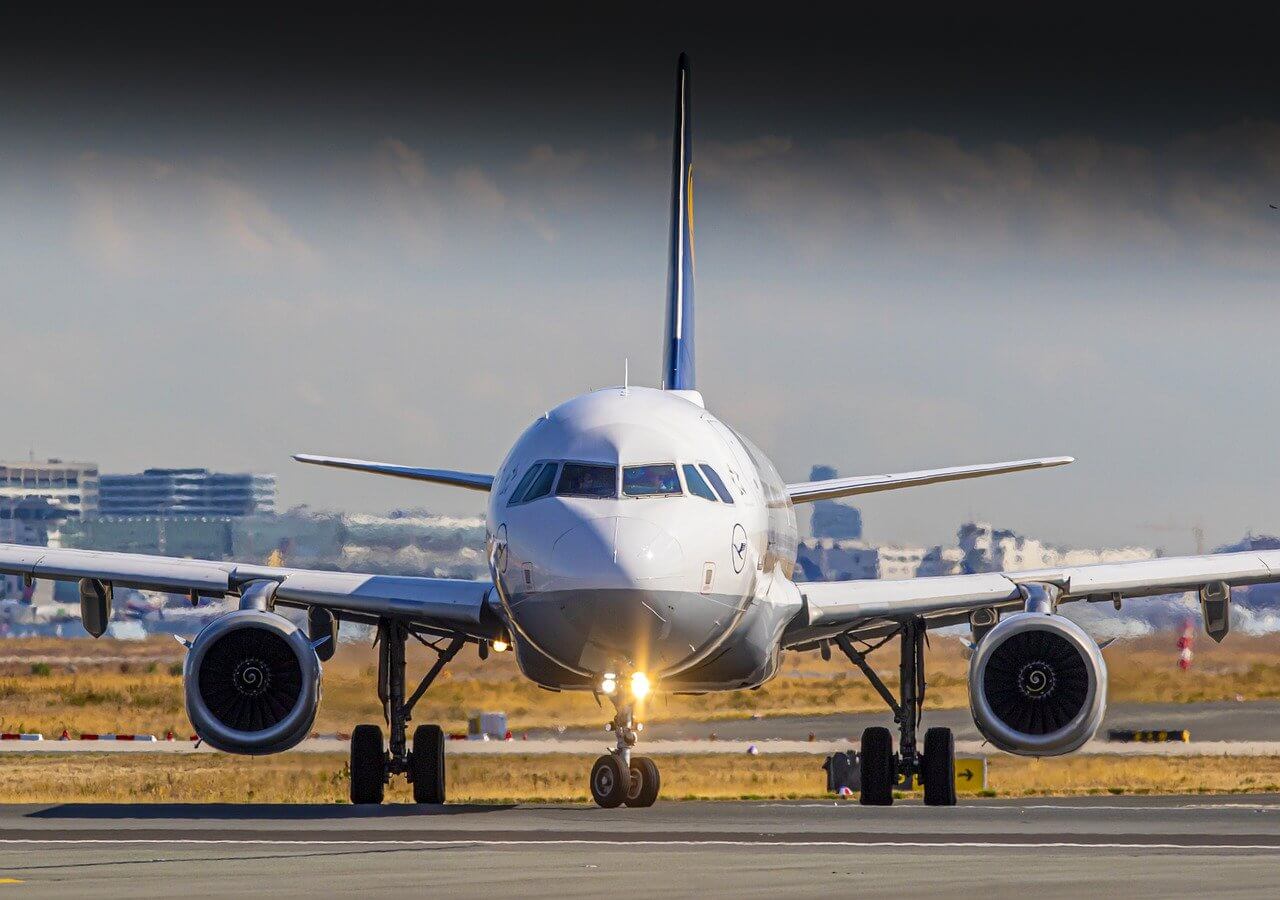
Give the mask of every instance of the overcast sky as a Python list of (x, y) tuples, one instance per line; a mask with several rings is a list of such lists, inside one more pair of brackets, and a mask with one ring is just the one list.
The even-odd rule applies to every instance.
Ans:
[(681, 48), (694, 58), (699, 383), (710, 408), (759, 443), (792, 481), (820, 461), (852, 474), (1069, 453), (1080, 461), (1065, 469), (883, 495), (861, 503), (872, 539), (945, 542), (970, 514), (1052, 541), (1079, 546), (1146, 544), (1186, 552), (1199, 522), (1212, 545), (1280, 527), (1278, 370), (1280, 205), (1280, 99), (1273, 51), (1250, 46), (1248, 22), (1160, 37), (1139, 28), (1101, 35), (1089, 20), (1045, 28), (869, 20), (842, 27), (809, 21), (738, 34), (710, 24), (669, 29), (646, 22), (416, 25), (410, 21), (195, 23), (176, 36), (31, 21), (0, 39), (0, 302), (4, 311), (5, 407), (0, 456), (93, 459), (108, 472), (177, 465), (277, 472), (282, 503), (369, 510), (415, 505), (458, 514), (480, 511), (480, 495), (299, 466), (288, 455), (311, 452), (480, 471), (492, 470), (527, 422), (572, 394), (620, 381), (627, 357), (634, 382), (657, 383), (661, 350), (673, 66)]

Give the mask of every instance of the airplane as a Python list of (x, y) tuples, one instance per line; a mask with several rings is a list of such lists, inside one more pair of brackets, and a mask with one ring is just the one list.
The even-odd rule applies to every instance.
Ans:
[[(660, 387), (623, 384), (576, 396), (534, 419), (491, 475), (303, 454), (297, 461), (487, 493), (487, 581), (331, 572), (267, 565), (0, 544), (0, 573), (78, 581), (85, 630), (102, 635), (116, 587), (186, 594), (190, 599), (238, 597), (237, 607), (210, 622), (188, 644), (184, 665), (184, 706), (199, 738), (219, 750), (246, 755), (286, 751), (309, 735), (320, 702), (322, 663), (331, 658), (342, 621), (375, 626), (379, 656), (376, 687), (389, 729), (359, 724), (350, 741), (350, 799), (356, 804), (380, 804), (392, 775), (405, 775), (419, 804), (446, 801), (444, 733), (437, 724), (420, 724), (407, 739), (414, 706), (464, 645), (476, 645), (481, 656), (512, 649), (522, 674), (549, 691), (588, 691), (611, 702), (613, 747), (593, 763), (587, 783), (599, 807), (649, 807), (659, 796), (662, 777), (654, 760), (636, 753), (643, 702), (653, 692), (692, 694), (759, 688), (777, 674), (785, 652), (841, 653), (870, 681), (893, 715), (898, 741), (887, 726), (867, 727), (860, 742), (861, 803), (891, 805), (896, 788), (919, 783), (927, 806), (955, 805), (955, 743), (950, 729), (932, 727), (920, 738), (926, 686), (925, 636), (930, 629), (968, 624), (974, 643), (969, 665), (970, 707), (977, 728), (992, 745), (1010, 753), (1041, 756), (1075, 751), (1095, 734), (1105, 711), (1107, 674), (1098, 643), (1058, 610), (1063, 602), (1097, 602), (1198, 591), (1207, 632), (1219, 641), (1227, 634), (1232, 587), (1280, 580), (1280, 550), (887, 581), (796, 582), (796, 504), (1064, 465), (1067, 456), (787, 483), (759, 447), (711, 413), (696, 386), (691, 67), (683, 53), (677, 63), (666, 318)], [(867, 660), (875, 650), (897, 641), (900, 681), (892, 692)], [(410, 638), (434, 651), (435, 660), (411, 693), (405, 674)], [(280, 614), (279, 609), (305, 610), (305, 627)]]

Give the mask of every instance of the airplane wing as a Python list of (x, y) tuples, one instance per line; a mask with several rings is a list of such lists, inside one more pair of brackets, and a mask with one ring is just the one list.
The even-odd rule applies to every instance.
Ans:
[(800, 483), (788, 484), (787, 489), (793, 504), (805, 503), (842, 497), (918, 486), (1063, 465), (1074, 462), (1073, 457), (1060, 456), (995, 463), (953, 467), (902, 473), (855, 476)]
[(798, 585), (804, 598), (804, 607), (783, 638), (788, 647), (845, 633), (861, 636), (883, 631), (908, 618), (923, 617), (931, 628), (964, 622), (972, 611), (985, 607), (1005, 610), (1022, 607), (1021, 585), (1050, 584), (1060, 591), (1059, 601), (1117, 601), (1128, 598), (1180, 593), (1219, 583), (1238, 586), (1280, 581), (1280, 551), (1251, 551), (1234, 553), (1010, 572), (928, 577), (891, 581), (874, 580), (806, 583)]
[(495, 480), (493, 475), (437, 469), (432, 469), (374, 462), (362, 460), (302, 454), (294, 454), (293, 459), (303, 463), (437, 483), (481, 491), (490, 491)]
[(338, 613), (340, 618), (369, 622), (385, 617), (396, 618), (425, 628), (488, 639), (501, 636), (501, 625), (488, 602), (492, 587), (491, 582), (419, 577), (372, 575), (274, 567), (230, 562), (184, 559), (135, 554), (0, 544), (0, 572), (32, 579), (78, 580), (89, 579), (116, 586), (211, 597), (239, 594), (246, 585), (258, 581), (275, 581), (274, 599), (277, 604), (301, 608), (318, 606)]

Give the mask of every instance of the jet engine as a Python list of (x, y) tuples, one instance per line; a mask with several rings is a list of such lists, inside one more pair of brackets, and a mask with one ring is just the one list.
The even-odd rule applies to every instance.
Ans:
[(260, 755), (284, 751), (296, 745), (310, 733), (319, 706), (321, 664), (305, 632), (283, 617), (263, 610), (241, 609), (220, 617), (205, 627), (192, 643), (184, 665), (184, 689), (187, 714), (201, 740), (218, 749), (239, 754)]
[(1097, 643), (1075, 623), (1059, 615), (1041, 612), (1021, 612), (1003, 619), (984, 636), (971, 657), (969, 680), (971, 710), (977, 728), (987, 740), (1004, 751), (1021, 755), (1044, 756), (1065, 754), (1079, 748), (1094, 735), (1101, 724), (1105, 710), (1107, 680), (1105, 662)]

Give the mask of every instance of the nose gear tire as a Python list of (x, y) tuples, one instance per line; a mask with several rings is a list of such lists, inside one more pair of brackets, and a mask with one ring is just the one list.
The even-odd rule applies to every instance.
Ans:
[(590, 778), (590, 788), (592, 796), (597, 805), (603, 808), (615, 808), (621, 805), (626, 799), (631, 780), (630, 772), (624, 772), (621, 763), (617, 757), (611, 754), (607, 754), (598, 758), (592, 768)]
[(661, 786), (660, 774), (657, 765), (649, 757), (632, 757), (629, 788), (624, 802), (626, 806), (633, 808), (651, 807), (656, 800)]

